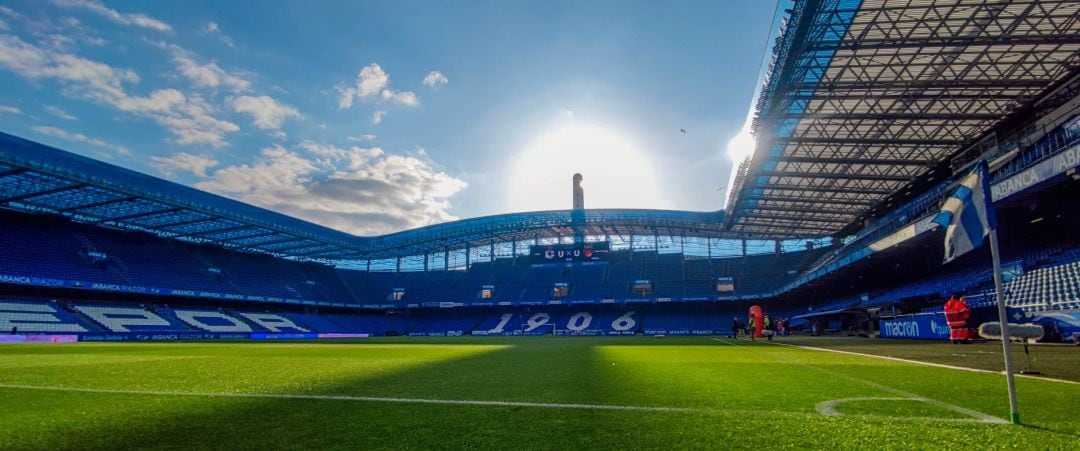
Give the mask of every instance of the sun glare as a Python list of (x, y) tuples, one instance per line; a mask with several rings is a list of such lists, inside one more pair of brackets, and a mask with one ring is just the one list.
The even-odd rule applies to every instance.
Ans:
[(732, 161), (737, 163), (744, 160), (753, 153), (756, 145), (755, 139), (748, 129), (744, 129), (728, 142), (727, 151), (728, 156)]
[(507, 208), (515, 211), (565, 209), (571, 208), (571, 178), (574, 173), (582, 172), (586, 186), (585, 201), (586, 208), (671, 208), (662, 194), (652, 163), (632, 141), (612, 130), (599, 125), (571, 124), (554, 129), (542, 135), (520, 152), (508, 179)]

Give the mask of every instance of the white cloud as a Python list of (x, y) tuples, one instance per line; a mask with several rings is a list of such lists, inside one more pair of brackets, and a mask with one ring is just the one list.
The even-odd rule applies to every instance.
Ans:
[(28, 79), (53, 79), (61, 83), (63, 95), (84, 98), (126, 112), (151, 119), (164, 127), (173, 134), (176, 142), (183, 145), (202, 144), (218, 147), (225, 146), (225, 135), (239, 130), (238, 125), (214, 117), (214, 108), (199, 96), (189, 96), (175, 89), (158, 89), (144, 97), (130, 94), (125, 90), (124, 83), (138, 83), (139, 75), (130, 69), (119, 69), (69, 53), (41, 48), (27, 43), (15, 36), (0, 34), (0, 65)]
[(218, 36), (225, 44), (231, 48), (235, 48), (235, 43), (232, 38), (225, 34), (221, 31), (218, 23), (214, 22), (210, 22), (204, 27), (204, 32)]
[(78, 120), (78, 118), (70, 114), (64, 110), (58, 107), (46, 105), (43, 108), (46, 112), (64, 120), (73, 121)]
[(382, 91), (381, 95), (384, 100), (403, 105), (410, 106), (416, 106), (420, 103), (416, 94), (410, 91), (403, 91), (397, 92), (387, 89)]
[(372, 64), (363, 68), (358, 74), (357, 87), (357, 95), (360, 97), (368, 97), (378, 93), (389, 85), (389, 75), (377, 64)]
[(361, 141), (372, 142), (377, 139), (377, 136), (373, 134), (364, 134), (358, 137), (352, 136), (347, 137), (347, 140), (352, 141)]
[(276, 194), (285, 194), (294, 195), (303, 193), (305, 184), (311, 181), (310, 175), (319, 170), (314, 162), (305, 159), (278, 145), (261, 150), (261, 157), (250, 165), (246, 164), (226, 167), (215, 171), (211, 179), (197, 184), (199, 188), (215, 192), (259, 198), (262, 205), (277, 203), (261, 197)]
[(344, 85), (335, 86), (335, 90), (339, 93), (339, 98), (338, 109), (346, 109), (351, 108), (355, 94), (355, 89)]
[(181, 74), (192, 82), (196, 87), (211, 88), (225, 87), (233, 92), (240, 93), (249, 91), (251, 87), (251, 82), (241, 76), (229, 73), (213, 62), (202, 63), (198, 62), (193, 54), (176, 46), (172, 46), (173, 60)]
[(304, 141), (299, 147), (311, 154), (318, 157), (317, 161), (324, 167), (353, 169), (362, 167), (374, 159), (384, 155), (384, 151), (379, 147), (365, 148), (355, 146), (344, 148), (328, 144), (320, 144), (309, 141)]
[(199, 96), (188, 96), (175, 89), (154, 90), (148, 97), (128, 97), (117, 103), (118, 109), (151, 118), (168, 129), (175, 136), (177, 144), (186, 145), (205, 144), (214, 147), (223, 147), (226, 143), (224, 134), (238, 131), (239, 127), (234, 123), (216, 118), (212, 115), (215, 111), (213, 107)]
[(127, 82), (136, 82), (140, 79), (134, 71), (127, 69), (118, 69), (70, 54), (43, 49), (27, 43), (12, 35), (0, 35), (0, 64), (27, 78), (53, 78), (74, 84), (92, 92), (97, 96), (110, 97), (118, 97), (123, 95), (122, 83)]
[(293, 151), (277, 145), (263, 150), (259, 159), (253, 163), (227, 167), (215, 171), (210, 179), (196, 184), (198, 188), (234, 197), (240, 200), (341, 230), (362, 235), (381, 234), (456, 219), (448, 211), (451, 197), (466, 187), (466, 183), (434, 168), (431, 163), (417, 158), (386, 153), (378, 148), (344, 147), (306, 142)]
[(92, 138), (79, 133), (72, 133), (59, 128), (48, 126), (36, 126), (30, 128), (35, 132), (44, 135), (58, 138), (73, 142), (80, 142), (111, 150), (119, 154), (126, 155), (130, 155), (131, 151), (123, 146), (112, 144), (96, 138)]
[(423, 80), (423, 84), (431, 87), (435, 87), (436, 85), (447, 84), (448, 80), (446, 76), (439, 71), (431, 71), (425, 76)]
[(0, 105), (0, 113), (7, 114), (21, 115), (22, 111), (16, 107), (4, 105)]
[(339, 85), (335, 88), (339, 95), (339, 109), (347, 109), (351, 107), (355, 98), (366, 99), (379, 99), (408, 106), (416, 106), (420, 103), (416, 94), (410, 91), (395, 91), (390, 88), (390, 77), (377, 63), (373, 63), (361, 69), (355, 82), (351, 86), (346, 84)]
[[(37, 39), (44, 46), (59, 51), (63, 51), (75, 47), (80, 43), (96, 47), (104, 45), (106, 41), (97, 35), (96, 31), (85, 26), (77, 19), (70, 17), (61, 17), (57, 18), (47, 15), (27, 15), (15, 12), (9, 8), (0, 7), (0, 13), (15, 20), (25, 32)], [(12, 28), (0, 20), (0, 31)]]
[(90, 0), (52, 0), (59, 6), (82, 9), (92, 12), (106, 18), (115, 23), (123, 25), (131, 25), (163, 32), (171, 32), (172, 28), (168, 24), (141, 13), (121, 13), (114, 9), (109, 8), (99, 2)]
[(78, 20), (72, 17), (65, 17), (58, 20), (59, 24), (54, 26), (46, 21), (39, 25), (41, 28), (40, 32), (35, 34), (42, 38), (45, 33), (54, 33), (52, 39), (56, 39), (57, 33), (63, 36), (62, 40), (71, 40), (78, 41), (91, 46), (102, 46), (106, 44), (105, 39), (97, 35), (95, 30), (85, 26)]
[(378, 110), (373, 113), (372, 119), (372, 123), (375, 124), (379, 124), (387, 113), (387, 111), (383, 110)]
[(300, 113), (294, 108), (280, 103), (271, 97), (267, 96), (241, 96), (241, 97), (230, 99), (228, 103), (234, 111), (250, 115), (253, 119), (254, 125), (260, 129), (269, 130), (280, 129), (285, 120), (290, 117), (301, 117)]
[(170, 157), (151, 157), (151, 165), (157, 169), (163, 174), (169, 177), (173, 177), (178, 172), (183, 171), (187, 171), (201, 177), (207, 177), (207, 170), (212, 167), (218, 165), (218, 161), (206, 155), (197, 155), (184, 152), (180, 152)]

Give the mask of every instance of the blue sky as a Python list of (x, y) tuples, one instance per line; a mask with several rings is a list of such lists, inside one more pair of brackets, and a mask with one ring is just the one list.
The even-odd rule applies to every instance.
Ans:
[(0, 130), (358, 234), (383, 233), (455, 219), (516, 211), (570, 207), (570, 174), (585, 174), (587, 208), (622, 207), (717, 210), (731, 169), (725, 146), (743, 127), (754, 91), (775, 3), (762, 1), (478, 2), (354, 2), (14, 0), (0, 5)]

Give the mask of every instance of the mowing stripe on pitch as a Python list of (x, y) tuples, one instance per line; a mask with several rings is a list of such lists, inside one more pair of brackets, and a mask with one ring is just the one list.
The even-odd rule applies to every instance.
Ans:
[[(552, 409), (626, 411), (676, 413), (758, 415), (799, 417), (804, 418), (821, 418), (822, 414), (804, 412), (753, 410), (693, 408), (674, 407), (557, 403), (467, 400), (457, 400), (329, 395), (312, 395), (257, 393), (214, 393), (82, 388), (76, 387), (24, 385), (18, 384), (0, 384), (0, 389), (10, 389), (122, 395), (221, 398), (303, 400), (314, 401), (341, 401), (389, 403), (499, 407), (514, 407)], [(937, 422), (950, 419), (928, 417), (896, 417), (844, 415), (846, 417), (860, 417), (868, 419), (883, 419), (891, 421)], [(984, 422), (977, 420), (968, 420), (976, 422)]]
[(88, 388), (76, 387), (27, 385), (15, 384), (0, 384), (0, 389), (14, 389), (86, 393), (128, 395), (194, 397), (270, 399), (351, 401), (408, 404), (460, 405), (466, 406), (513, 407), (556, 409), (597, 410), (686, 413), (716, 413), (782, 415), (812, 417), (817, 415), (811, 413), (756, 410), (728, 410), (701, 408), (589, 404), (524, 402), (504, 401), (431, 399), (357, 396), (343, 395), (312, 395), (298, 394), (185, 392)]

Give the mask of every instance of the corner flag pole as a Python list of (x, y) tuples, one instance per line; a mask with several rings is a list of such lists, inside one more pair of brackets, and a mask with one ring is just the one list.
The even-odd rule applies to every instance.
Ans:
[(1017, 399), (1014, 374), (1007, 312), (1003, 296), (1003, 282), (1000, 264), (999, 248), (996, 228), (990, 230), (989, 235), (992, 258), (993, 272), (999, 320), (1001, 324), (1001, 336), (1010, 407), (1010, 419), (1013, 424), (1020, 424), (1020, 417)]

